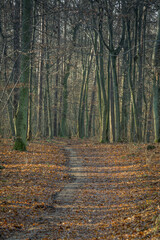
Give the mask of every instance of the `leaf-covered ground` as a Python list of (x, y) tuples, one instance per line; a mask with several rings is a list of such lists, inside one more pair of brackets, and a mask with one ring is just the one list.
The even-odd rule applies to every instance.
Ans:
[(6, 239), (12, 232), (16, 230), (18, 231), (27, 228), (32, 225), (35, 226), (37, 223), (37, 218), (46, 208), (50, 207), (55, 194), (62, 189), (69, 179), (67, 163), (68, 160), (65, 155), (64, 150), (53, 143), (42, 142), (40, 143), (36, 142), (28, 145), (27, 152), (19, 152), (12, 149), (13, 142), (3, 141), (2, 139), (0, 146), (0, 164), (1, 168), (0, 173), (0, 236)]
[[(30, 143), (26, 152), (17, 152), (12, 150), (12, 142), (1, 140), (0, 149), (0, 226), (1, 235), (0, 238), (6, 239), (18, 232), (21, 233), (33, 228), (39, 230), (29, 238), (31, 239), (104, 239), (113, 240), (142, 239), (160, 240), (160, 145), (155, 145), (156, 149), (149, 148), (144, 144), (101, 144), (94, 142), (88, 141), (56, 139), (51, 142), (44, 141)], [(75, 150), (79, 158), (83, 159), (82, 176), (84, 175), (85, 180), (82, 185), (77, 191), (75, 200), (70, 204), (64, 204), (60, 205), (56, 203), (56, 193), (60, 192), (67, 183), (75, 181), (69, 176), (69, 159), (64, 149), (65, 145)], [(24, 234), (22, 239), (29, 239)]]

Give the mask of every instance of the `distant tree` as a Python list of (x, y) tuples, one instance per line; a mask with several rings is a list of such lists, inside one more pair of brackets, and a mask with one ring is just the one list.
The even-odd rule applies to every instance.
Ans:
[(160, 118), (160, 9), (158, 12), (157, 33), (156, 38), (156, 39), (154, 47), (153, 56), (153, 65), (154, 71), (153, 88), (153, 108), (154, 126), (155, 138), (155, 142), (160, 142), (160, 122), (159, 124)]
[[(156, 37), (156, 25), (159, 6), (159, 0), (150, 1), (146, 0), (62, 0), (26, 0), (0, 0), (0, 113), (1, 135), (6, 136), (14, 136), (16, 131), (16, 137), (26, 142), (26, 128), (28, 129), (27, 136), (28, 140), (37, 136), (42, 137), (48, 137), (73, 135), (81, 137), (99, 137), (101, 142), (113, 141), (159, 141), (160, 125), (159, 68), (155, 60), (157, 55), (158, 32)], [(153, 51), (154, 64), (151, 65)], [(25, 122), (28, 114), (28, 123)]]
[[(13, 81), (15, 85), (18, 80), (19, 82), (20, 74), (20, 0), (16, 0), (18, 1), (15, 1), (14, 13), (13, 20), (14, 38), (14, 59), (15, 59), (13, 75)], [(19, 90), (20, 89), (16, 88), (14, 90), (13, 108), (13, 118), (15, 119), (16, 114), (18, 106), (18, 100)], [(16, 126), (14, 126), (14, 136), (16, 133)]]

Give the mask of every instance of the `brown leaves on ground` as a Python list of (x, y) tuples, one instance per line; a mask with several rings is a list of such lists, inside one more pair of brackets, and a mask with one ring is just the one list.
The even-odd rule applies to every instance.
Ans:
[(67, 160), (63, 150), (53, 143), (51, 144), (46, 142), (36, 143), (30, 143), (26, 152), (20, 152), (13, 150), (13, 143), (8, 141), (2, 141), (0, 147), (0, 164), (4, 169), (0, 171), (0, 238), (3, 237), (7, 238), (8, 234), (13, 230), (20, 229), (24, 229), (29, 226), (37, 224), (36, 219), (40, 214), (40, 212), (49, 206), (53, 201), (54, 196), (66, 183), (69, 179), (67, 163)]
[[(85, 159), (84, 165), (84, 169), (88, 174), (88, 182), (83, 190), (79, 192), (80, 205), (76, 204), (79, 209), (82, 207), (85, 212), (85, 222), (88, 223), (88, 232), (93, 233), (93, 228), (96, 237), (91, 239), (156, 239), (156, 240), (160, 239), (160, 174), (160, 146), (158, 146), (151, 152), (147, 153), (148, 155), (152, 156), (154, 150), (156, 153), (156, 157), (149, 160), (149, 165), (146, 153), (146, 145), (140, 144), (94, 144), (89, 143), (76, 146), (78, 154)], [(83, 219), (84, 214), (82, 214)]]
[[(12, 150), (12, 146), (8, 142), (1, 144), (0, 151), (0, 165), (6, 168), (0, 170), (0, 214), (1, 220), (0, 224), (1, 230), (8, 236), (12, 230), (26, 229), (30, 225), (34, 226), (39, 223), (36, 219), (40, 216), (42, 211), (46, 211), (48, 205), (53, 205), (59, 213), (59, 217), (53, 215), (50, 228), (45, 238), (40, 236), (36, 239), (106, 239), (110, 240), (145, 239), (157, 240), (160, 239), (160, 146), (157, 144), (155, 149), (146, 150), (148, 145), (142, 144), (100, 144), (95, 142), (75, 140), (57, 140), (50, 143), (45, 142), (37, 143), (30, 143), (27, 152), (17, 152)], [(79, 190), (77, 190), (77, 197), (73, 204), (61, 207), (53, 203), (53, 195), (62, 189), (69, 179), (68, 168), (66, 164), (68, 160), (62, 149), (64, 145), (68, 145), (76, 151), (78, 157), (82, 158), (84, 162), (82, 171), (86, 173), (86, 179)]]

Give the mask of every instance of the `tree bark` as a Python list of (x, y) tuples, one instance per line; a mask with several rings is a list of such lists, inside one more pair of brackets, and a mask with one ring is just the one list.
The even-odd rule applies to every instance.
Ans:
[(15, 150), (22, 150), (22, 151), (26, 150), (26, 146), (27, 140), (26, 141), (27, 131), (27, 124), (28, 104), (28, 85), (29, 75), (30, 59), (30, 55), (29, 51), (30, 51), (31, 30), (31, 25), (32, 1), (30, 0), (23, 0), (22, 3), (23, 8), (22, 9), (22, 49), (21, 70), (21, 77), (20, 81), (21, 85), (20, 91), (19, 102), (16, 117), (16, 126), (17, 132), (14, 147)]
[[(105, 46), (109, 51), (111, 55), (112, 68), (113, 80), (114, 99), (114, 103), (115, 119), (115, 142), (120, 141), (121, 136), (120, 131), (120, 114), (119, 97), (118, 82), (117, 75), (116, 60), (121, 50), (124, 43), (125, 37), (125, 21), (123, 15), (122, 16), (122, 32), (121, 37), (116, 48), (114, 46), (113, 26), (114, 22), (114, 17), (113, 15), (114, 11), (113, 6), (110, 1), (108, 3), (106, 0), (105, 4), (107, 13), (108, 23), (109, 41), (110, 45), (106, 45), (108, 44), (104, 41), (103, 33), (102, 29), (99, 33), (100, 33), (101, 40), (102, 39)], [(122, 3), (122, 5), (122, 15), (123, 13), (123, 9), (124, 7)]]
[(32, 24), (33, 28), (32, 39), (31, 47), (30, 62), (30, 68), (29, 85), (29, 91), (28, 108), (28, 124), (27, 135), (27, 139), (29, 142), (32, 138), (32, 105), (33, 103), (32, 104), (33, 85), (32, 87), (33, 83), (32, 84), (33, 80), (33, 75), (34, 55), (33, 53), (34, 49), (35, 40), (36, 24), (36, 17), (35, 15), (36, 7), (34, 4), (33, 15), (33, 19)]
[(96, 77), (95, 75), (95, 80), (94, 81), (92, 93), (91, 100), (90, 112), (89, 116), (88, 129), (88, 137), (91, 137), (92, 130), (91, 132), (92, 128), (92, 125), (93, 113), (95, 101), (96, 91)]
[(40, 50), (40, 54), (39, 71), (38, 88), (38, 99), (37, 116), (37, 131), (36, 135), (37, 137), (41, 137), (42, 135), (42, 100), (43, 96), (42, 91), (43, 80), (44, 60), (44, 7), (43, 5), (41, 21), (40, 25), (41, 24), (40, 28), (41, 32), (40, 38), (41, 38)]
[(59, 132), (58, 114), (58, 104), (59, 88), (58, 90), (60, 80), (60, 76), (59, 72), (60, 68), (59, 63), (60, 65), (60, 47), (61, 33), (60, 29), (61, 25), (60, 20), (60, 8), (59, 4), (61, 3), (57, 2), (57, 7), (58, 11), (57, 16), (57, 26), (56, 24), (57, 32), (57, 53), (56, 68), (56, 72), (55, 87), (54, 104), (54, 129), (53, 133), (55, 137), (58, 136)]
[[(14, 85), (19, 80), (20, 76), (20, 35), (19, 37), (20, 33), (20, 0), (16, 0), (18, 1), (15, 1), (14, 22), (13, 26), (14, 32), (14, 56), (15, 62), (14, 66), (13, 79)], [(14, 90), (13, 108), (13, 117), (14, 119), (17, 111), (19, 94), (19, 90), (20, 89), (16, 88)], [(16, 129), (14, 129), (14, 134), (15, 136)]]
[(159, 107), (160, 109), (159, 102), (160, 102), (159, 99), (160, 98), (159, 93), (160, 85), (159, 81), (160, 75), (160, 9), (158, 12), (158, 13), (157, 34), (154, 48), (153, 57), (153, 63), (154, 71), (153, 88), (153, 112), (154, 124), (154, 128), (155, 142), (160, 142), (160, 124)]

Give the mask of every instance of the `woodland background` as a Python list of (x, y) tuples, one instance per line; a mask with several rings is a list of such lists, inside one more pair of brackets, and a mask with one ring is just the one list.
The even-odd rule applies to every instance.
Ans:
[[(0, 0), (0, 7), (0, 213), (1, 217), (0, 226), (0, 239), (57, 239), (61, 238), (70, 239), (136, 239), (159, 239), (160, 231), (159, 181), (160, 153), (160, 119), (160, 6), (160, 0), (7, 0)], [(63, 198), (61, 204), (56, 204), (56, 197), (67, 184), (74, 183), (75, 179), (70, 173), (70, 156), (66, 151), (66, 147), (75, 152), (78, 159), (82, 159), (83, 163), (81, 171), (83, 183), (76, 193), (76, 198), (68, 208)], [(97, 141), (110, 143), (102, 144)]]
[(154, 141), (158, 142), (160, 138), (159, 134), (160, 100), (159, 92), (160, 39), (159, 0), (136, 0), (132, 1), (126, 0), (46, 0), (22, 0), (1, 0), (0, 7), (0, 136), (5, 137), (17, 136), (22, 137), (23, 128), (28, 140), (34, 137), (42, 137), (51, 138), (58, 136), (98, 137), (101, 142), (128, 141), (138, 141), (145, 142)]

